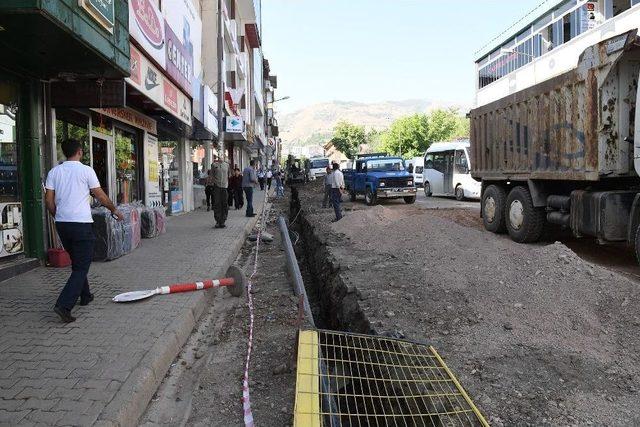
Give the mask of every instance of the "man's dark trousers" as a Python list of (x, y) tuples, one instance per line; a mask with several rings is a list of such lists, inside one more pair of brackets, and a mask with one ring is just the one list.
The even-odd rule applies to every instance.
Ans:
[(206, 186), (205, 187), (205, 192), (207, 205), (207, 209), (213, 207), (214, 203), (214, 186), (208, 185)]
[(247, 201), (246, 214), (247, 216), (251, 216), (254, 214), (253, 207), (253, 187), (244, 187), (244, 190)]
[(224, 225), (227, 219), (228, 215), (228, 202), (227, 189), (216, 186), (214, 188), (214, 217), (217, 224)]
[(92, 223), (56, 222), (56, 228), (64, 248), (69, 254), (72, 261), (72, 273), (68, 280), (59, 297), (56, 304), (64, 309), (71, 310), (75, 305), (79, 297), (86, 298), (90, 296), (90, 291), (87, 276), (93, 257), (95, 237), (93, 233)]
[(342, 217), (341, 205), (342, 199), (342, 194), (340, 189), (338, 188), (332, 188), (331, 190), (331, 194), (332, 204), (335, 212), (336, 218), (336, 220), (340, 220)]

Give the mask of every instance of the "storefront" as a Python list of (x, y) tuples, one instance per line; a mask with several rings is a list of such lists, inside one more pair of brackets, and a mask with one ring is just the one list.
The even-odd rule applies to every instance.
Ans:
[[(0, 279), (25, 271), (15, 265), (37, 265), (44, 260), (49, 239), (47, 228), (49, 220), (44, 208), (42, 184), (50, 167), (56, 165), (56, 129), (51, 108), (57, 99), (86, 107), (124, 105), (124, 76), (128, 74), (129, 62), (128, 44), (121, 38), (128, 35), (128, 22), (122, 22), (124, 4), (110, 0), (102, 2), (105, 13), (98, 21), (92, 13), (91, 7), (59, 0), (40, 2), (26, 0), (22, 2), (0, 2), (0, 49), (7, 60), (0, 64), (0, 225)], [(80, 136), (87, 142), (90, 137), (89, 128), (75, 125), (85, 119), (72, 116), (59, 131)]]

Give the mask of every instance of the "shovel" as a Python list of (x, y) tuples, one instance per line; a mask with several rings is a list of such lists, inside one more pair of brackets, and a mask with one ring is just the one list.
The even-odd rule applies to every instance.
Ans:
[(115, 296), (112, 301), (117, 303), (138, 301), (146, 299), (156, 295), (162, 295), (208, 289), (213, 288), (225, 287), (230, 294), (236, 297), (242, 296), (246, 283), (246, 278), (240, 269), (234, 266), (230, 266), (226, 273), (226, 277), (221, 279), (211, 279), (199, 282), (191, 283), (175, 284), (168, 286), (159, 287), (155, 289), (135, 291), (123, 293)]

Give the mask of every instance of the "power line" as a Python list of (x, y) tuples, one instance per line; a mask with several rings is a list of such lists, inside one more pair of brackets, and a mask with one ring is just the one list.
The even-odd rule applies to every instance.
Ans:
[(515, 27), (551, 0), (543, 0), (543, 1), (527, 13), (521, 18), (496, 36), (484, 45), (475, 51), (474, 54), (476, 54), (484, 49), (500, 38), (505, 34)]

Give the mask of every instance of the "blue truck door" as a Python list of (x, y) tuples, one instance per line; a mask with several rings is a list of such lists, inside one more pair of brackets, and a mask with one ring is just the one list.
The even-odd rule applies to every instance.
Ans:
[(356, 191), (360, 193), (364, 193), (365, 189), (366, 175), (366, 161), (357, 162), (355, 178), (354, 179), (354, 187)]

